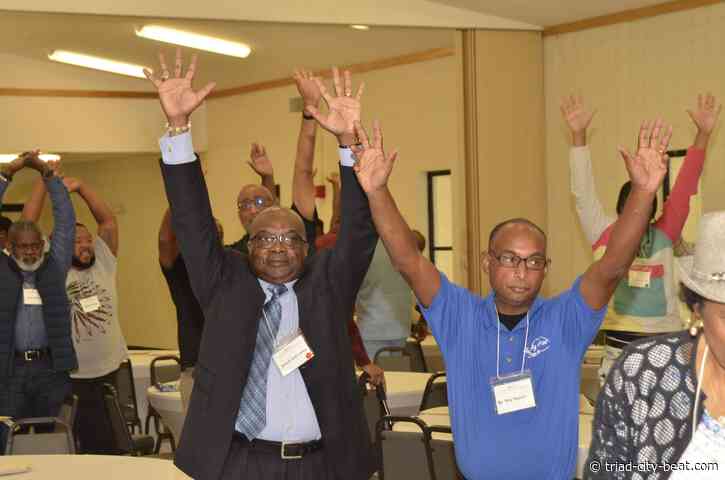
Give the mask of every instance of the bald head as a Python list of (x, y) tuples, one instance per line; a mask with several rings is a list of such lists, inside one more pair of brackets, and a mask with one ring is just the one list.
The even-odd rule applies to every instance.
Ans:
[(534, 223), (525, 218), (513, 218), (500, 223), (493, 228), (489, 237), (489, 248), (494, 248), (494, 245), (498, 237), (505, 231), (512, 230), (518, 232), (532, 234), (540, 238), (545, 250), (547, 242), (547, 237), (543, 230)]
[(262, 231), (278, 230), (293, 231), (306, 240), (306, 234), (304, 224), (302, 219), (297, 213), (290, 209), (277, 206), (272, 206), (257, 214), (250, 226), (249, 233), (252, 238), (258, 233)]
[(250, 184), (243, 186), (239, 193), (237, 200), (238, 214), (240, 221), (247, 232), (250, 233), (251, 223), (260, 212), (275, 204), (275, 197), (268, 189), (263, 186), (256, 184)]

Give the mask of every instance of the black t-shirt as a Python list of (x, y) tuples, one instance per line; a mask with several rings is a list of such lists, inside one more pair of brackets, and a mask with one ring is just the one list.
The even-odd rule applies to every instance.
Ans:
[[(303, 221), (308, 245), (308, 255), (312, 255), (315, 251), (316, 229), (316, 225), (318, 221), (318, 213), (315, 207), (313, 215), (313, 219), (309, 220), (302, 216), (294, 203), (291, 207), (292, 210), (299, 214)], [(241, 239), (232, 244), (227, 246), (245, 255), (249, 255), (248, 247), (249, 235), (245, 234)]]
[(179, 255), (170, 269), (160, 267), (168, 285), (177, 314), (178, 342), (182, 366), (184, 368), (193, 367), (197, 362), (204, 323), (204, 317), (201, 307), (192, 290), (187, 270), (181, 255)]
[(508, 315), (499, 313), (499, 318), (501, 323), (510, 331), (511, 331), (517, 326), (520, 321), (526, 317), (527, 313), (525, 313), (514, 315)]

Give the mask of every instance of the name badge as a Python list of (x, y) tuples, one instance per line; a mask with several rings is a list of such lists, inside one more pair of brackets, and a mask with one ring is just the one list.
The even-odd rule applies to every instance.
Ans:
[(628, 273), (628, 283), (630, 287), (637, 288), (650, 288), (651, 272), (647, 270), (630, 269)]
[(298, 329), (294, 334), (285, 339), (277, 346), (273, 355), (273, 359), (283, 376), (287, 376), (290, 373), (306, 363), (314, 357), (314, 353), (310, 348), (302, 332)]
[(495, 403), (496, 412), (499, 416), (505, 414), (536, 407), (531, 373), (529, 371), (519, 374), (515, 374), (500, 378), (495, 377), (491, 379), (491, 385)]
[(37, 289), (29, 288), (23, 288), (24, 305), (43, 305), (42, 299)]
[(101, 304), (97, 295), (86, 298), (80, 299), (79, 303), (84, 313), (89, 313), (97, 311), (101, 308)]

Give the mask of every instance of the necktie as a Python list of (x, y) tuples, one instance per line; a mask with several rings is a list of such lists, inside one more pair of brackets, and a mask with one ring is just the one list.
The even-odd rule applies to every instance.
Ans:
[(273, 285), (267, 289), (272, 295), (270, 299), (263, 307), (263, 314), (260, 318), (252, 364), (242, 396), (235, 425), (236, 430), (243, 434), (251, 441), (259, 435), (266, 425), (266, 392), (268, 371), (275, 344), (275, 340), (280, 324), (282, 311), (279, 297), (288, 290), (285, 285)]

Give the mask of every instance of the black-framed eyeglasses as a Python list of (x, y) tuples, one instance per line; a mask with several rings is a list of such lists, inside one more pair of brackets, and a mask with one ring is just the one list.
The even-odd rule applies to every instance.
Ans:
[(304, 239), (294, 232), (290, 232), (281, 234), (275, 234), (264, 232), (256, 235), (249, 240), (263, 248), (269, 248), (273, 246), (277, 243), (279, 243), (287, 247), (297, 247), (307, 243)]
[(273, 201), (268, 198), (263, 196), (256, 196), (251, 199), (247, 199), (237, 202), (237, 206), (238, 210), (250, 210), (253, 208), (261, 209), (272, 205)]
[(488, 254), (492, 257), (497, 260), (500, 265), (505, 268), (518, 268), (519, 264), (523, 261), (525, 266), (528, 270), (540, 271), (545, 269), (549, 265), (550, 260), (544, 256), (537, 254), (524, 258), (509, 252), (505, 252), (499, 255), (492, 251), (488, 251)]

